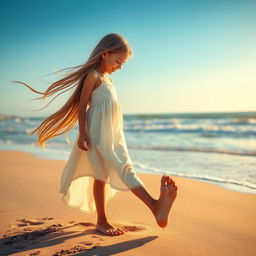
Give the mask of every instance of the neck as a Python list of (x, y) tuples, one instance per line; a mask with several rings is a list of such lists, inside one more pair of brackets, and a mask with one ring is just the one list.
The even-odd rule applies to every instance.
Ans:
[(104, 76), (106, 73), (105, 71), (104, 73), (104, 69), (102, 63), (101, 63), (94, 69), (99, 72), (100, 75)]

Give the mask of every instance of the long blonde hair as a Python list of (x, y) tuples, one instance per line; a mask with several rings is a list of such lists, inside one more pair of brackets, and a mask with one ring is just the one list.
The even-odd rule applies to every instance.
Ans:
[[(45, 145), (46, 141), (52, 138), (60, 135), (66, 133), (73, 128), (78, 118), (78, 109), (79, 101), (83, 85), (84, 80), (87, 74), (97, 66), (101, 62), (102, 54), (106, 50), (110, 53), (128, 52), (128, 56), (132, 56), (132, 51), (127, 41), (124, 37), (119, 34), (115, 33), (110, 33), (105, 36), (101, 39), (93, 50), (85, 64), (73, 67), (62, 69), (57, 72), (67, 69), (79, 69), (67, 75), (63, 78), (53, 83), (47, 88), (45, 92), (40, 92), (34, 89), (27, 84), (19, 81), (11, 81), (22, 84), (26, 86), (35, 93), (42, 94), (43, 96), (33, 99), (44, 99), (66, 88), (69, 88), (62, 92), (53, 98), (43, 109), (49, 105), (56, 97), (65, 92), (75, 87), (76, 87), (74, 91), (66, 103), (56, 112), (48, 117), (34, 130), (29, 134), (32, 135), (36, 132), (38, 132), (37, 141), (37, 145), (45, 150)], [(69, 143), (67, 140), (68, 136), (65, 140)]]

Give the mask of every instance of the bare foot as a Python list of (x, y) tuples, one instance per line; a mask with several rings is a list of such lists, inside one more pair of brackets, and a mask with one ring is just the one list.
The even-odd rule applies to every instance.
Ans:
[(168, 217), (173, 203), (176, 198), (177, 194), (177, 190), (178, 188), (175, 184), (175, 183), (169, 176), (165, 175), (163, 175), (161, 179), (160, 197), (159, 198), (156, 203), (154, 211), (154, 214), (157, 222), (160, 227), (166, 227), (168, 223)]
[(125, 231), (119, 228), (117, 228), (107, 222), (104, 222), (100, 224), (98, 223), (96, 226), (96, 230), (102, 233), (107, 235), (112, 236), (120, 235), (125, 233)]

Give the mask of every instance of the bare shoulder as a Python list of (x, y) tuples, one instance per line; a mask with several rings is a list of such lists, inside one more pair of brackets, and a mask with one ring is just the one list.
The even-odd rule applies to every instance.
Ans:
[(96, 84), (98, 84), (98, 80), (99, 80), (98, 76), (96, 72), (92, 70), (93, 71), (89, 71), (84, 80), (82, 89), (79, 101), (79, 105), (84, 107), (84, 106), (86, 107), (91, 96), (93, 90)]
[(98, 77), (97, 73), (93, 70), (92, 70), (88, 72), (86, 77), (84, 81), (84, 85), (95, 83), (94, 84), (97, 82), (98, 78)]

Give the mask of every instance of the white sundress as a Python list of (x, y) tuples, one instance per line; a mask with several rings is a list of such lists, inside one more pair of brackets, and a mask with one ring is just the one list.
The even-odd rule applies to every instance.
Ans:
[(102, 80), (98, 72), (94, 70), (101, 80), (100, 86), (93, 90), (89, 102), (89, 107), (86, 111), (86, 124), (91, 143), (89, 146), (89, 150), (85, 151), (79, 148), (77, 143), (79, 132), (77, 136), (67, 162), (62, 172), (59, 192), (62, 194), (62, 200), (69, 206), (79, 208), (82, 212), (94, 213), (96, 209), (93, 193), (93, 188), (94, 178), (106, 182), (105, 191), (105, 205), (110, 201), (118, 191), (127, 191), (138, 186), (145, 186), (134, 170), (133, 163), (129, 155), (123, 129), (123, 116), (121, 106), (118, 100), (115, 88), (113, 83), (107, 83)]

